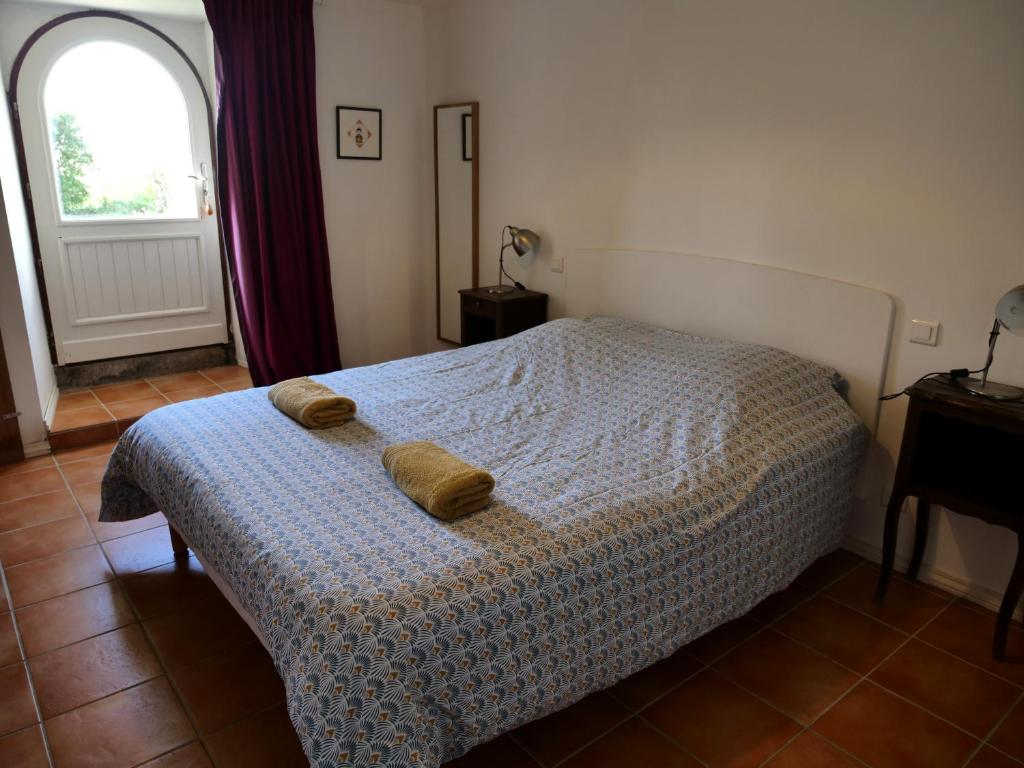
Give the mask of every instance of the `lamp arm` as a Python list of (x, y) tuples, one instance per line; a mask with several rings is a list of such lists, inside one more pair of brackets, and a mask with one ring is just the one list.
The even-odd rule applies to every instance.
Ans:
[(986, 387), (989, 370), (993, 362), (995, 345), (1000, 334), (1001, 323), (998, 318), (994, 322), (992, 329), (990, 333), (988, 351), (985, 365), (983, 369), (981, 384), (982, 387)]
[(505, 250), (512, 245), (512, 242), (505, 244), (505, 232), (512, 227), (509, 225), (505, 225), (501, 231), (500, 242), (501, 246), (499, 252), (499, 275), (498, 288), (500, 289), (503, 284), (503, 276), (505, 272), (503, 264), (503, 255)]

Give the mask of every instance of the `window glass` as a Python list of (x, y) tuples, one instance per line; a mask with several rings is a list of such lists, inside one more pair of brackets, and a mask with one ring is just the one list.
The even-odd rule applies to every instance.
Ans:
[(62, 220), (101, 219), (197, 218), (198, 211), (192, 152), (187, 109), (182, 92), (170, 73), (149, 55), (129, 45), (112, 42), (86, 42), (64, 53), (51, 68), (44, 90), (44, 105), (49, 132), (60, 211)]

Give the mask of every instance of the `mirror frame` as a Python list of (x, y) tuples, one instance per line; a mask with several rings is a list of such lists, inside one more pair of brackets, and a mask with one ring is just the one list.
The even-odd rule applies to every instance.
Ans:
[(479, 288), (479, 114), (479, 101), (466, 101), (440, 104), (433, 106), (434, 120), (434, 142), (433, 147), (434, 167), (435, 229), (435, 292), (436, 334), (437, 340), (461, 346), (461, 342), (445, 338), (441, 334), (440, 241), (440, 234), (438, 160), (438, 110), (447, 108), (466, 107), (471, 108), (472, 122), (471, 132), (473, 153), (472, 160), (471, 205), (472, 232), (471, 236), (472, 284), (471, 288)]

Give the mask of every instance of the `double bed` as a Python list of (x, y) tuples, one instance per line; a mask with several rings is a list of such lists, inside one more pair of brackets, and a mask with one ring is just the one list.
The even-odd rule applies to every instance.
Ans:
[[(835, 371), (773, 347), (693, 336), (626, 319), (559, 319), (506, 340), (314, 377), (358, 402), (358, 418), (338, 428), (309, 432), (272, 407), (263, 388), (169, 406), (145, 416), (120, 439), (104, 478), (101, 520), (117, 521), (162, 511), (261, 637), (285, 683), (289, 714), (312, 766), (438, 766), (489, 739), (621, 680), (756, 605), (841, 542), (869, 430), (837, 391)], [(387, 444), (429, 439), (495, 476), (494, 503), (452, 524), (434, 519), (402, 494), (380, 463)]]

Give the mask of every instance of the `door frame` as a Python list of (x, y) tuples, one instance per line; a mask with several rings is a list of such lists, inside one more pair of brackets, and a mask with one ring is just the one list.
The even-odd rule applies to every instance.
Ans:
[[(22, 190), (28, 221), (35, 273), (45, 321), (51, 365), (58, 366), (58, 360), (48, 295), (43, 268), (42, 253), (36, 220), (35, 209), (28, 174), (28, 167), (17, 96), (18, 82), (24, 60), (33, 46), (48, 32), (66, 23), (85, 18), (104, 18), (122, 21), (135, 25), (153, 34), (168, 45), (184, 62), (194, 77), (202, 95), (206, 112), (208, 133), (212, 155), (212, 170), (211, 187), (216, 190), (219, 171), (219, 159), (217, 155), (216, 132), (212, 104), (199, 70), (181, 47), (165, 33), (144, 21), (120, 12), (99, 10), (86, 10), (63, 14), (38, 27), (25, 41), (14, 60), (6, 94), (12, 125), (19, 172), (21, 176)], [(221, 275), (227, 337), (229, 344), (233, 337), (230, 289), (231, 278), (223, 234), (221, 207), (218, 200), (216, 208)]]
[(19, 425), (17, 408), (14, 398), (13, 388), (11, 384), (2, 335), (0, 335), (0, 465), (21, 461), (25, 458)]

